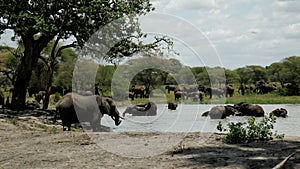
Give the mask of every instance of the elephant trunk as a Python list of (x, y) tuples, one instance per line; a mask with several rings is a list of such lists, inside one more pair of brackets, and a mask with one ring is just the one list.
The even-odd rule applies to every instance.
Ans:
[(122, 119), (120, 115), (119, 114), (119, 113), (116, 108), (112, 108), (114, 109), (111, 109), (110, 115), (113, 120), (115, 121), (115, 125), (118, 126), (122, 121), (121, 122), (120, 117)]

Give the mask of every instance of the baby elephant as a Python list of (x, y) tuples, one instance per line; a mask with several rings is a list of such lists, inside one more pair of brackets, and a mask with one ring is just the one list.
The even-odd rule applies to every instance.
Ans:
[(115, 104), (111, 98), (106, 98), (96, 95), (88, 96), (84, 96), (73, 93), (68, 93), (59, 100), (56, 106), (56, 114), (59, 115), (62, 121), (63, 130), (66, 130), (65, 125), (70, 132), (71, 124), (75, 123), (84, 122), (90, 122), (91, 128), (92, 126), (93, 131), (100, 131), (100, 124), (102, 116), (105, 114), (109, 115), (115, 121), (115, 125), (119, 125), (121, 123), (120, 116)]

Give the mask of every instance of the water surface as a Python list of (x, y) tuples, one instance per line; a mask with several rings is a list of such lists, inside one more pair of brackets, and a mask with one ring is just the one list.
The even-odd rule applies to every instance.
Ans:
[[(210, 119), (210, 117), (202, 117), (201, 114), (216, 105), (204, 105), (200, 104), (196, 105), (186, 104), (182, 104), (178, 106), (177, 110), (168, 110), (167, 105), (163, 104), (158, 104), (158, 116), (126, 116), (126, 120), (123, 120), (120, 126), (114, 126), (114, 123), (109, 116), (104, 116), (102, 120), (102, 125), (112, 126), (112, 131), (117, 132), (133, 131), (152, 132), (156, 131), (163, 132), (218, 132), (216, 128), (218, 121), (222, 121), (224, 125), (229, 122), (247, 121), (249, 117), (231, 116), (221, 120), (217, 119)], [(288, 113), (288, 118), (277, 118), (277, 122), (274, 126), (274, 133), (275, 131), (279, 134), (284, 134), (287, 136), (300, 136), (300, 105), (289, 104), (261, 105), (267, 113), (277, 108), (283, 108), (287, 109)], [(120, 112), (124, 112), (125, 107), (118, 108)], [(257, 118), (258, 121), (262, 118)]]

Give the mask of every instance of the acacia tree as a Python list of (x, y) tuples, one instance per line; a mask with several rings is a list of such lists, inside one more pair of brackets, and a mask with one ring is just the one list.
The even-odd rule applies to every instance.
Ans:
[(129, 14), (135, 16), (143, 14), (152, 10), (149, 0), (133, 0), (129, 1), (125, 0), (116, 1), (98, 0), (76, 0), (78, 1), (64, 0), (57, 1), (51, 0), (46, 1), (28, 0), (0, 0), (0, 33), (2, 34), (6, 29), (10, 29), (14, 31), (15, 37), (19, 37), (22, 41), (24, 45), (24, 49), (20, 64), (18, 67), (16, 74), (16, 79), (14, 83), (14, 90), (12, 100), (13, 109), (19, 110), (24, 108), (26, 95), (26, 89), (31, 77), (32, 70), (36, 65), (43, 49), (46, 47), (49, 42), (56, 37), (57, 41), (74, 37), (73, 43), (69, 44), (68, 47), (82, 46), (96, 30), (110, 22), (123, 16)]

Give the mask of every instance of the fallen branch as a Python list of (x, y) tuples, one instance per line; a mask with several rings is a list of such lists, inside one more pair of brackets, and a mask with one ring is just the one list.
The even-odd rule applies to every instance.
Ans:
[(274, 167), (271, 169), (283, 169), (284, 167), (284, 166), (289, 159), (297, 153), (295, 152), (293, 153), (292, 153), (288, 156), (282, 161)]

